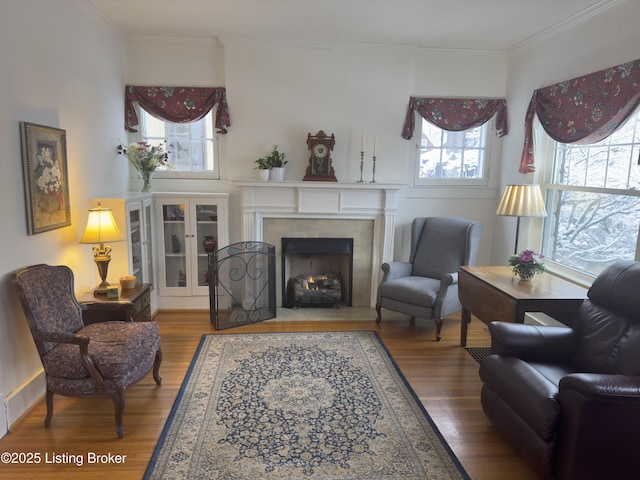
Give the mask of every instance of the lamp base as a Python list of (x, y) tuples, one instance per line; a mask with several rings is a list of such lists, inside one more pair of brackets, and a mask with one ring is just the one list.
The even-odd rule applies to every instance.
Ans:
[(109, 283), (103, 282), (94, 289), (93, 292), (94, 297), (96, 296), (103, 295), (107, 295), (107, 291), (109, 286), (111, 285), (107, 284)]
[(94, 296), (107, 294), (107, 290), (110, 284), (106, 281), (109, 263), (111, 258), (107, 253), (103, 254), (99, 251), (98, 254), (94, 256), (94, 261), (98, 269), (100, 277), (102, 281), (94, 290)]

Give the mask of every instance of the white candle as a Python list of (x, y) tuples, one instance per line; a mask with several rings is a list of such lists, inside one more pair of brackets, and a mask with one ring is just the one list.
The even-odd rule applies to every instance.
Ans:
[(376, 137), (374, 134), (373, 141), (373, 155), (375, 158), (376, 154)]
[(361, 147), (361, 151), (364, 151), (365, 139), (365, 131), (364, 128), (362, 132)]

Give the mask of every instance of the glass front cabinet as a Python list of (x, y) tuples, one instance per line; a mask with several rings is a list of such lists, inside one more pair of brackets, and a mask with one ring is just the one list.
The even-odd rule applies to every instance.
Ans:
[(95, 198), (90, 200), (90, 207), (95, 208), (99, 204), (104, 208), (110, 208), (112, 212), (117, 225), (123, 237), (121, 242), (114, 242), (109, 245), (112, 249), (107, 281), (112, 284), (118, 284), (119, 277), (127, 275), (135, 275), (138, 283), (155, 283), (153, 263), (154, 265), (154, 227), (153, 201), (151, 195), (133, 195), (125, 198)]
[(130, 202), (126, 204), (128, 247), (129, 269), (130, 275), (134, 275), (137, 279), (137, 283), (154, 283), (153, 252), (153, 225), (152, 221), (153, 217), (153, 205), (151, 197), (142, 200)]
[(159, 308), (209, 308), (209, 287), (210, 273), (208, 269), (208, 253), (228, 244), (228, 194), (178, 194), (174, 195), (162, 194), (155, 198), (156, 221), (158, 228), (157, 242), (158, 254), (158, 280)]

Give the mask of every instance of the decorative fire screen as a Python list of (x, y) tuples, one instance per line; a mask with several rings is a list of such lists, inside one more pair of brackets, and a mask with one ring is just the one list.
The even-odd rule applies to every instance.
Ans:
[(275, 249), (273, 245), (261, 242), (248, 241), (235, 243), (209, 254), (209, 271), (213, 273), (213, 281), (209, 283), (210, 303), (210, 317), (215, 329), (220, 330), (262, 321), (276, 317)]

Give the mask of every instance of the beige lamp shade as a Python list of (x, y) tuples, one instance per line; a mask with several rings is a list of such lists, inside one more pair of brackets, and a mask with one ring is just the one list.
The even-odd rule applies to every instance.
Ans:
[(496, 213), (497, 215), (523, 217), (544, 217), (547, 215), (543, 198), (539, 185), (507, 185), (504, 192)]
[(90, 209), (85, 231), (79, 242), (83, 244), (102, 244), (106, 242), (113, 242), (122, 240), (122, 235), (115, 222), (111, 209), (103, 208), (98, 203), (98, 207)]
[(101, 279), (100, 285), (94, 290), (94, 294), (106, 294), (108, 290), (109, 284), (106, 279), (108, 271), (108, 266), (111, 259), (111, 247), (103, 245), (106, 242), (114, 242), (122, 240), (122, 236), (115, 222), (111, 209), (101, 207), (99, 202), (98, 207), (90, 209), (85, 231), (79, 242), (83, 244), (94, 244), (93, 250), (94, 260), (98, 269)]
[(520, 217), (544, 217), (547, 215), (541, 190), (539, 185), (507, 185), (504, 192), (496, 213), (497, 215), (517, 217), (515, 241), (514, 254), (517, 254), (520, 223)]

